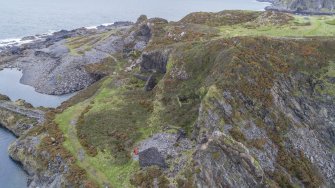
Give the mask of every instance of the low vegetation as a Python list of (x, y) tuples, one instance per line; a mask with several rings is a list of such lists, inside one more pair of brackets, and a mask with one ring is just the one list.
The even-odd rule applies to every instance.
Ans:
[(331, 19), (333, 20), (328, 20), (327, 19), (326, 24), (332, 25), (335, 25), (335, 19)]
[(309, 17), (301, 16), (294, 16), (294, 19), (290, 21), (286, 24), (280, 25), (267, 24), (265, 25), (256, 25), (252, 22), (245, 24), (238, 24), (231, 26), (220, 26), (221, 35), (228, 38), (232, 37), (241, 36), (262, 36), (285, 37), (298, 37), (298, 38), (302, 37), (325, 36), (335, 36), (335, 24), (331, 24), (333, 20), (333, 16), (307, 16)]
[(70, 51), (71, 54), (74, 55), (81, 55), (85, 53), (86, 51), (90, 51), (92, 49), (93, 45), (106, 39), (112, 35), (116, 35), (118, 33), (114, 30), (111, 31), (97, 34), (96, 34), (89, 36), (81, 36), (75, 37), (68, 39), (66, 45)]

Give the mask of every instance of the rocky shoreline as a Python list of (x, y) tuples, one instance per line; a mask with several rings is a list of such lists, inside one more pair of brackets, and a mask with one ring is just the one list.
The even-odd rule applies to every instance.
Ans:
[(48, 164), (42, 163), (37, 158), (38, 156), (47, 158), (51, 155), (46, 152), (40, 153), (38, 149), (43, 139), (47, 135), (35, 135), (31, 133), (32, 130), (37, 129), (43, 126), (45, 111), (38, 110), (31, 107), (26, 103), (13, 102), (6, 100), (0, 100), (0, 126), (14, 134), (18, 139), (10, 145), (8, 151), (10, 157), (14, 162), (18, 163), (27, 174), (28, 178), (27, 187), (32, 188), (40, 187), (43, 188), (52, 187), (54, 188), (61, 187), (62, 179), (62, 172), (59, 170), (60, 166), (66, 167), (68, 162), (60, 158), (56, 161), (50, 160)]
[(43, 123), (44, 119), (44, 112), (40, 110), (34, 109), (28, 104), (23, 101), (11, 102), (8, 97), (0, 95), (0, 127), (7, 130), (17, 137), (17, 140), (9, 146), (9, 155), (14, 162), (18, 163), (22, 168), (27, 173), (29, 177), (36, 173), (36, 168), (31, 168), (31, 166), (25, 164), (21, 158), (17, 157), (18, 153), (16, 152), (14, 148), (17, 148), (17, 144), (20, 138), (22, 138), (33, 128), (38, 126), (38, 125)]
[[(121, 53), (125, 46), (133, 42), (137, 43), (137, 48), (143, 48), (144, 41), (131, 41), (136, 39), (127, 38), (127, 42), (123, 38), (133, 25), (131, 22), (117, 22), (109, 26), (98, 26), (97, 29), (91, 29), (81, 28), (70, 31), (62, 30), (51, 35), (42, 37), (32, 42), (18, 46), (5, 47), (0, 53), (0, 68), (14, 67), (23, 70), (23, 76), (20, 82), (27, 85), (33, 86), (37, 92), (53, 95), (59, 95), (71, 93), (85, 88), (100, 79), (103, 75), (98, 72), (93, 73), (86, 70), (86, 66), (100, 62), (107, 57), (113, 57), (113, 54)], [(81, 46), (81, 43), (89, 42), (80, 40), (89, 40), (91, 45)]]

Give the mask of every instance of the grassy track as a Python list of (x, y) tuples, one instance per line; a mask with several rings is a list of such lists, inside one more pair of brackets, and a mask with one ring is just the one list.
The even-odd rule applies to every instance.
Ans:
[[(93, 157), (88, 155), (85, 151), (85, 149), (81, 144), (78, 138), (77, 133), (76, 126), (78, 118), (90, 103), (91, 101), (87, 100), (74, 106), (69, 108), (61, 114), (57, 115), (56, 122), (64, 133), (66, 140), (64, 143), (64, 147), (70, 151), (72, 155), (77, 158), (77, 162), (79, 166), (86, 170), (90, 178), (98, 183), (102, 187), (111, 183), (115, 187), (132, 187), (129, 183), (129, 178), (132, 172), (139, 168), (138, 162), (132, 160), (125, 164), (121, 165), (115, 165), (114, 160), (111, 154), (107, 151), (99, 151), (97, 155)], [(105, 91), (98, 94), (97, 98), (102, 97), (106, 95), (106, 91)]]

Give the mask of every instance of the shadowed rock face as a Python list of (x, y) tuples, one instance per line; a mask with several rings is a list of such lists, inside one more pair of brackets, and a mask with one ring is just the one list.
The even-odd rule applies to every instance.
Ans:
[(153, 147), (150, 148), (145, 150), (139, 153), (139, 162), (141, 167), (147, 167), (151, 166), (156, 165), (162, 168), (166, 168), (165, 160), (164, 159), (160, 153), (157, 148)]
[(168, 52), (166, 51), (153, 51), (149, 52), (146, 52), (142, 54), (141, 61), (140, 60), (141, 70), (143, 72), (155, 72), (164, 74), (166, 71), (166, 67), (168, 59)]

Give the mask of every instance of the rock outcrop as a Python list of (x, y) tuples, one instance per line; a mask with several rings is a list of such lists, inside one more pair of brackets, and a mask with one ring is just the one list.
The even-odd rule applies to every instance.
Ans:
[(10, 131), (15, 135), (18, 137), (23, 135), (33, 127), (37, 125), (39, 123), (43, 122), (44, 118), (44, 112), (37, 110), (25, 107), (26, 106), (18, 106), (13, 102), (12, 102), (5, 100), (0, 100), (0, 126), (4, 127)]
[(21, 80), (22, 83), (35, 87), (38, 92), (55, 95), (71, 93), (85, 88), (103, 77), (105, 75), (89, 72), (85, 67), (92, 64), (99, 64), (105, 59), (111, 58), (115, 60), (114, 54), (121, 53), (125, 50), (129, 52), (136, 50), (143, 50), (150, 37), (150, 29), (147, 25), (143, 23), (137, 27), (133, 27), (132, 23), (125, 22), (110, 26), (107, 28), (103, 27), (96, 30), (90, 30), (83, 28), (71, 31), (59, 31), (50, 36), (43, 38), (31, 43), (20, 46), (20, 52), (13, 53), (13, 49), (17, 48), (16, 46), (2, 52), (2, 59), (0, 56), (0, 64), (4, 67), (8, 66), (12, 67), (14, 66), (23, 70), (23, 76)]
[(167, 51), (161, 51), (157, 50), (157, 51), (144, 52), (141, 57), (140, 62), (141, 71), (144, 72), (151, 72), (164, 74), (166, 71), (166, 64), (167, 66), (169, 52)]
[(335, 14), (335, 1), (333, 0), (262, 0), (260, 1), (264, 1), (272, 3), (273, 5), (266, 8), (268, 10), (276, 10), (280, 11), (297, 13), (306, 14)]

